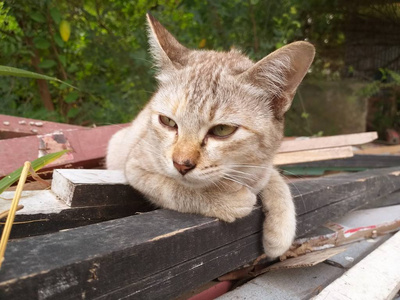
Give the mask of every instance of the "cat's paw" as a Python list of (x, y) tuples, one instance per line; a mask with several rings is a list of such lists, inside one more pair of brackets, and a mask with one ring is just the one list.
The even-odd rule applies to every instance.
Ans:
[(267, 216), (264, 222), (263, 237), (263, 242), (264, 250), (268, 257), (273, 258), (280, 256), (288, 250), (292, 244), (295, 236), (296, 226), (295, 215), (286, 215), (288, 216), (272, 217)]
[(236, 219), (244, 217), (251, 213), (253, 208), (256, 203), (257, 199), (256, 195), (251, 192), (248, 188), (242, 187), (238, 192), (232, 193), (223, 194), (219, 200), (220, 204), (216, 206), (213, 213), (219, 219), (230, 223), (235, 221)]

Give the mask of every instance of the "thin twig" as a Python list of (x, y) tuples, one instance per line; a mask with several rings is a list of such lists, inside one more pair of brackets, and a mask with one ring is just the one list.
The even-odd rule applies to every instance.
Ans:
[(0, 243), (0, 269), (4, 260), (4, 256), (7, 244), (10, 234), (18, 204), (23, 188), (31, 166), (31, 164), (28, 160), (24, 165), (17, 188), (15, 192), (14, 196), (8, 216), (3, 231)]
[[(9, 215), (9, 211), (11, 210), (7, 210), (0, 213), (0, 219), (7, 217)], [(24, 206), (22, 205), (18, 205), (16, 211), (18, 211), (24, 208)]]
[(32, 167), (33, 166), (31, 166), (29, 171), (33, 179), (34, 179), (45, 186), (47, 188), (51, 185), (50, 183), (43, 179), (36, 173)]

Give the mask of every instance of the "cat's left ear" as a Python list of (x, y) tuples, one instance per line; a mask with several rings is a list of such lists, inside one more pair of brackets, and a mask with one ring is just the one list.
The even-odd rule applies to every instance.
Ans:
[(189, 54), (190, 50), (185, 47), (178, 42), (172, 34), (168, 32), (166, 28), (164, 28), (158, 20), (148, 13), (146, 15), (148, 23), (148, 32), (150, 47), (150, 51), (156, 61), (156, 65), (159, 69), (163, 70), (167, 69), (171, 67), (179, 69), (187, 64)]
[(241, 75), (246, 81), (264, 90), (270, 96), (271, 102), (270, 104), (276, 117), (282, 118), (284, 114), (290, 107), (297, 88), (306, 74), (314, 58), (315, 53), (315, 49), (313, 45), (307, 42), (295, 42), (278, 49), (261, 60)]

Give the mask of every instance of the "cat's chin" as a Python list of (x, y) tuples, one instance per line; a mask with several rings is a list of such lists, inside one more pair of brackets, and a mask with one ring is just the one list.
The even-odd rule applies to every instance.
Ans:
[(213, 182), (208, 181), (204, 180), (200, 180), (196, 178), (192, 178), (189, 176), (174, 176), (174, 180), (178, 183), (189, 188), (198, 189), (206, 188), (211, 186), (214, 185)]

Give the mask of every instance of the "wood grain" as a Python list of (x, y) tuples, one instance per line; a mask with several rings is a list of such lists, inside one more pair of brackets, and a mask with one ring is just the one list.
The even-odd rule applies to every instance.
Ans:
[[(175, 297), (186, 291), (232, 270), (243, 264), (256, 258), (262, 253), (261, 234), (263, 214), (259, 206), (249, 216), (229, 224), (210, 218), (161, 209), (141, 214), (35, 237), (12, 241), (8, 245), (5, 262), (0, 273), (0, 299), (40, 298), (59, 299), (79, 299), (84, 294), (86, 298), (110, 299), (127, 297), (142, 299), (166, 299)], [(298, 235), (302, 235), (314, 228), (337, 216), (371, 201), (379, 201), (379, 197), (386, 195), (400, 188), (400, 167), (327, 177), (317, 180), (307, 180), (293, 190), (300, 226)], [(338, 212), (338, 207), (345, 207)]]
[(364, 132), (366, 133), (361, 133), (341, 135), (321, 137), (310, 138), (304, 139), (284, 140), (281, 145), (278, 151), (280, 153), (299, 151), (306, 150), (318, 149), (339, 147), (344, 146), (359, 145), (367, 143), (372, 141), (378, 138), (377, 132)]
[(393, 299), (400, 287), (400, 270), (399, 266), (400, 256), (400, 231), (375, 250), (323, 290), (320, 294), (313, 298), (314, 300), (331, 299), (347, 299), (351, 300), (362, 299), (369, 299), (380, 300)]
[(273, 163), (275, 165), (280, 165), (293, 164), (297, 163), (314, 161), (329, 160), (334, 159), (345, 158), (353, 156), (353, 151), (351, 146), (346, 146), (342, 147), (338, 147), (321, 149), (308, 150), (292, 152), (281, 153), (277, 153), (274, 158)]

